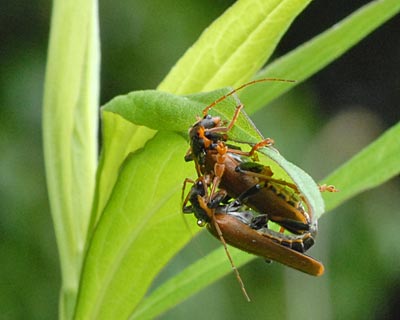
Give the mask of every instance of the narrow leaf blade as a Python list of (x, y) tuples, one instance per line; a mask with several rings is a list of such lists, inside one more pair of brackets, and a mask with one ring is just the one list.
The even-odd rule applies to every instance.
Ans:
[(366, 190), (376, 187), (399, 174), (400, 170), (400, 122), (388, 130), (372, 143), (347, 162), (340, 167), (325, 179), (323, 183), (333, 184), (341, 191), (334, 194), (323, 194), (328, 211), (333, 209), (348, 199)]
[(213, 90), (220, 87), (230, 86), (236, 86), (245, 82), (256, 72), (260, 69), (270, 56), (281, 38), (296, 16), (308, 5), (311, 0), (273, 0), (269, 1), (261, 0), (239, 0), (208, 28), (204, 32), (198, 40), (185, 54), (178, 62), (160, 85), (160, 90), (182, 94)]
[[(227, 259), (225, 252), (222, 247), (213, 251), (181, 271), (178, 275), (169, 279), (158, 287), (143, 300), (131, 315), (130, 320), (139, 319), (152, 319), (180, 303), (194, 294), (210, 285), (212, 283), (226, 275), (233, 272)], [(231, 247), (229, 249), (236, 266), (239, 268), (256, 257)], [(238, 293), (240, 291), (238, 286)]]
[[(383, 0), (381, 1), (372, 1), (316, 37), (305, 43), (289, 53), (273, 62), (257, 74), (256, 78), (262, 78), (272, 76), (287, 79), (296, 80), (296, 86), (342, 55), (369, 34), (395, 15), (400, 11), (400, 1), (396, 0)], [(246, 109), (248, 113), (253, 113), (261, 108), (271, 101), (291, 88), (283, 83), (277, 82), (270, 84), (267, 90), (259, 86), (254, 86), (239, 94), (241, 98), (246, 104)]]

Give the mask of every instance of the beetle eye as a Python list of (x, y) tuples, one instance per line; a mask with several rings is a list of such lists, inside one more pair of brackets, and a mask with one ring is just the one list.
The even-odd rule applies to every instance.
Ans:
[(205, 221), (201, 219), (200, 218), (197, 222), (197, 224), (199, 227), (203, 227), (207, 224), (206, 221)]
[(200, 180), (196, 182), (196, 186), (199, 187), (203, 187), (203, 182)]

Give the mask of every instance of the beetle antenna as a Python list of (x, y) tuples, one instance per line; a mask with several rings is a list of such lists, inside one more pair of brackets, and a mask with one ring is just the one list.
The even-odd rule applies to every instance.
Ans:
[(240, 274), (237, 268), (234, 263), (232, 258), (230, 254), (226, 243), (218, 224), (215, 219), (212, 219), (212, 222), (220, 240), (223, 245), (224, 248), (227, 256), (232, 268), (236, 275), (236, 277), (241, 287), (242, 292), (248, 302), (250, 302), (251, 301), (249, 296), (246, 290), (243, 282), (240, 276)]
[(260, 79), (257, 79), (244, 84), (235, 89), (234, 89), (225, 95), (219, 98), (209, 105), (203, 110), (203, 116), (207, 115), (209, 110), (214, 107), (214, 106), (240, 90), (246, 87), (257, 83), (264, 82), (288, 82), (292, 83), (296, 81), (294, 80), (283, 79), (277, 78), (264, 78)]

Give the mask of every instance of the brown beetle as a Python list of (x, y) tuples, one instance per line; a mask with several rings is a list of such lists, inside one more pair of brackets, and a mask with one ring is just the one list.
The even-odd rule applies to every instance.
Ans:
[(316, 260), (302, 253), (308, 249), (314, 242), (311, 234), (307, 233), (301, 236), (291, 236), (273, 231), (267, 228), (267, 222), (268, 218), (264, 215), (254, 216), (250, 211), (235, 207), (232, 203), (222, 204), (223, 194), (218, 194), (214, 200), (207, 197), (208, 186), (202, 177), (196, 181), (192, 181), (194, 184), (183, 203), (182, 209), (184, 213), (194, 213), (198, 221), (198, 225), (202, 226), (206, 225), (211, 234), (221, 241), (223, 245), (231, 265), (235, 272), (244, 295), (249, 301), (249, 298), (239, 273), (234, 264), (226, 244), (231, 245), (241, 250), (251, 253), (269, 260), (275, 261), (311, 275), (318, 276), (323, 274), (324, 268), (322, 264)]

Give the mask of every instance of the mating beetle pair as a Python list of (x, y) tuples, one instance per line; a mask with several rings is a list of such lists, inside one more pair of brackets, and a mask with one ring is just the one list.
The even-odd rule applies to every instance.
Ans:
[[(324, 269), (321, 263), (304, 254), (314, 243), (314, 238), (317, 232), (317, 223), (306, 198), (302, 195), (295, 183), (273, 178), (273, 172), (270, 167), (257, 162), (257, 152), (260, 148), (273, 146), (273, 139), (265, 139), (251, 147), (247, 153), (231, 143), (228, 134), (235, 124), (243, 107), (242, 103), (237, 105), (231, 121), (225, 126), (219, 117), (213, 117), (208, 114), (209, 110), (218, 103), (245, 87), (257, 82), (270, 81), (291, 81), (278, 79), (260, 79), (245, 84), (218, 99), (203, 110), (203, 118), (199, 119), (189, 130), (190, 148), (185, 157), (185, 161), (194, 161), (198, 177), (197, 181), (185, 180), (185, 186), (188, 181), (194, 183), (183, 204), (183, 213), (194, 213), (200, 225), (207, 225), (208, 230), (222, 242), (233, 267), (233, 262), (226, 247), (227, 243), (240, 249), (286, 265), (309, 274), (317, 276), (322, 274)], [(267, 228), (269, 220), (281, 225), (281, 232), (276, 232)], [(243, 291), (248, 298), (238, 273), (235, 269)], [(323, 190), (334, 191), (334, 187), (328, 186)], [(283, 230), (287, 230), (293, 234), (287, 235)]]

